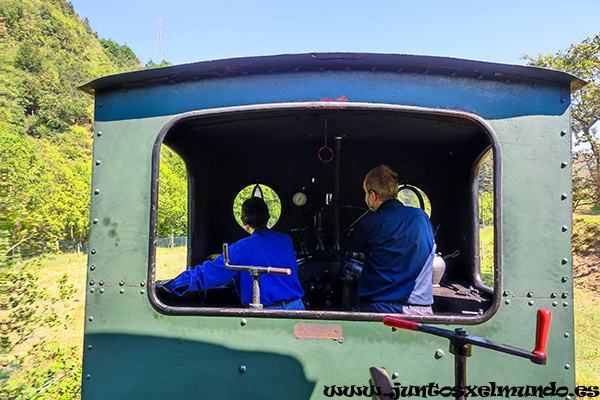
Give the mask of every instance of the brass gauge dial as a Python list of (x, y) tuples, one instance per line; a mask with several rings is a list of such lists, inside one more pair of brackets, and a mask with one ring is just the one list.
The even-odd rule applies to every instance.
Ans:
[(298, 192), (294, 194), (292, 198), (292, 201), (294, 205), (300, 207), (304, 206), (307, 202), (307, 197), (305, 193), (301, 192)]

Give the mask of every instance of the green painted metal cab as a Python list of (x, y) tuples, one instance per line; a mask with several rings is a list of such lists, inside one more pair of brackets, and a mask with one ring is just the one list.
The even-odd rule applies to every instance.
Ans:
[[(405, 331), (394, 331), (382, 324), (383, 314), (356, 312), (354, 297), (361, 256), (345, 252), (351, 226), (364, 212), (363, 176), (370, 168), (383, 163), (397, 171), (404, 185), (425, 197), (441, 255), (451, 255), (441, 286), (435, 288), (434, 316), (411, 319), (445, 328), (466, 327), (469, 334), (523, 348), (533, 348), (537, 309), (549, 309), (553, 316), (548, 342), (548, 362), (544, 366), (491, 350), (474, 348), (467, 367), (468, 385), (538, 386), (553, 383), (573, 389), (575, 384), (572, 271), (570, 251), (571, 219), (570, 93), (585, 83), (569, 74), (545, 69), (447, 58), (402, 55), (322, 53), (210, 61), (103, 77), (80, 87), (95, 97), (95, 132), (82, 394), (83, 399), (128, 398), (150, 399), (225, 398), (264, 399), (327, 399), (332, 387), (369, 386), (369, 367), (384, 367), (396, 386), (454, 385), (454, 362), (444, 338)], [(155, 288), (157, 211), (160, 153), (166, 145), (182, 158), (188, 171), (188, 269), (245, 235), (234, 218), (233, 201), (242, 189), (253, 184), (273, 189), (280, 201), (281, 215), (272, 229), (293, 236), (307, 311), (244, 309), (227, 286), (178, 299), (160, 295)], [(494, 239), (492, 284), (484, 284), (481, 276), (478, 204), (480, 167), (486, 156), (492, 160)]]

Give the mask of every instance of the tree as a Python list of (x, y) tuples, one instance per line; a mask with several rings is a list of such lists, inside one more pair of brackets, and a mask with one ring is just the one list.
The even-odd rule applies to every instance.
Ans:
[(493, 225), (494, 221), (493, 214), (494, 205), (493, 200), (493, 192), (481, 192), (479, 199), (479, 219), (484, 228), (487, 226)]
[[(571, 127), (575, 140), (574, 146), (581, 148), (575, 151), (575, 161), (584, 164), (589, 175), (589, 182), (593, 187), (593, 199), (598, 205), (600, 201), (600, 138), (598, 130), (600, 115), (600, 34), (586, 39), (580, 44), (574, 44), (564, 51), (560, 51), (554, 55), (539, 55), (535, 58), (524, 55), (529, 65), (544, 67), (565, 71), (575, 75), (589, 82), (587, 85), (572, 95), (572, 104), (571, 108), (572, 114)], [(574, 187), (579, 189), (585, 180), (574, 181)], [(574, 198), (579, 196), (585, 192), (581, 191), (574, 194)]]
[(158, 237), (171, 237), (172, 245), (174, 236), (180, 236), (187, 235), (187, 173), (185, 165), (182, 159), (175, 153), (164, 145), (161, 151), (161, 159), (159, 171), (159, 191), (157, 221), (157, 233)]
[(156, 63), (151, 60), (149, 60), (148, 63), (145, 64), (144, 69), (160, 68), (164, 67), (173, 66), (171, 65), (173, 64), (168, 61), (164, 60), (159, 64)]

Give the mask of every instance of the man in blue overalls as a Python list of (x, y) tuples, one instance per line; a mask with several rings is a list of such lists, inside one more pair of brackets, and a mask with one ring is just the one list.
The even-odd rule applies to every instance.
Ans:
[(432, 315), (433, 294), (432, 289), (432, 266), (436, 248), (431, 223), (426, 213), (420, 209), (406, 206), (397, 199), (399, 185), (397, 174), (384, 164), (369, 171), (363, 182), (366, 203), (372, 211), (361, 219), (353, 232), (350, 246), (353, 250), (363, 252), (365, 259), (358, 289), (361, 311), (368, 312), (399, 313), (421, 315)]
[[(229, 257), (232, 265), (260, 266), (268, 267), (289, 268), (292, 272), (290, 276), (282, 275), (262, 274), (260, 282), (260, 301), (266, 309), (282, 309), (301, 310), (305, 309), (301, 299), (304, 293), (297, 276), (297, 262), (291, 238), (284, 234), (275, 232), (265, 227), (270, 217), (266, 203), (260, 197), (251, 197), (242, 204), (242, 221), (244, 229), (251, 235), (229, 246)], [(188, 291), (194, 290), (207, 289), (225, 284), (233, 278), (235, 287), (241, 298), (242, 304), (248, 306), (252, 301), (252, 278), (249, 272), (227, 269), (224, 264), (224, 258), (222, 254), (213, 261), (207, 261), (191, 270), (186, 270), (177, 277), (161, 286), (181, 296)]]

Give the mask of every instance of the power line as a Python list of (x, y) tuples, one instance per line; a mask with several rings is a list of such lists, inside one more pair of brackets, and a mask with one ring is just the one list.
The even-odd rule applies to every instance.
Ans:
[(157, 41), (155, 55), (155, 63), (158, 64), (162, 63), (164, 60), (163, 36), (163, 30), (166, 30), (166, 27), (162, 26), (163, 22), (162, 18), (160, 18), (155, 22), (159, 25), (155, 28), (157, 31)]

